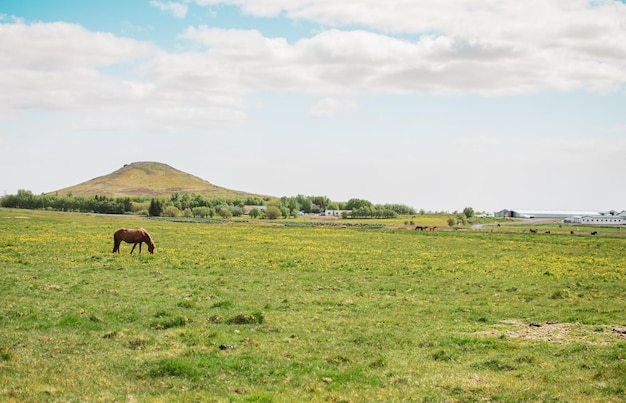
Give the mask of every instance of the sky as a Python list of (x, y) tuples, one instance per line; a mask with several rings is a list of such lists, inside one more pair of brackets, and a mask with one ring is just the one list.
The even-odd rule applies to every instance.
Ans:
[(26, 189), (40, 195), (111, 173), (130, 162), (153, 161), (165, 163), (222, 187), (272, 196), (322, 195), (338, 202), (360, 197), (377, 204), (398, 203), (429, 211), (525, 209), (604, 211), (626, 209), (626, 2), (615, 0), (249, 0), (0, 0), (0, 196)]

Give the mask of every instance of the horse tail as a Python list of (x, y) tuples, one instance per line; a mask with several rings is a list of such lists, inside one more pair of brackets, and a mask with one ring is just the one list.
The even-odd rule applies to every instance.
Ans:
[(119, 230), (115, 232), (113, 238), (114, 236), (114, 242), (113, 253), (119, 253), (119, 247), (121, 243), (121, 238), (120, 240), (119, 234), (120, 230)]

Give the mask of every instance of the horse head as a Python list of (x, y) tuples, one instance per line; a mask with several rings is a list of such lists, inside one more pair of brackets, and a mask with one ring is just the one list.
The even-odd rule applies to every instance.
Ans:
[(150, 254), (153, 254), (156, 247), (154, 242), (151, 236), (144, 230), (144, 232), (146, 239), (145, 241), (148, 247), (148, 250)]

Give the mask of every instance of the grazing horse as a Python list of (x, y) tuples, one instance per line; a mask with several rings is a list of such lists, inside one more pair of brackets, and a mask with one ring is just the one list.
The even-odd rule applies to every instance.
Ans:
[(149, 253), (154, 253), (155, 245), (151, 237), (147, 231), (143, 228), (133, 229), (122, 228), (117, 230), (114, 234), (114, 244), (113, 253), (119, 253), (119, 248), (122, 241), (124, 241), (127, 243), (133, 243), (133, 247), (130, 253), (132, 254), (138, 243), (139, 245), (139, 253), (141, 253), (142, 243), (144, 242), (147, 244)]

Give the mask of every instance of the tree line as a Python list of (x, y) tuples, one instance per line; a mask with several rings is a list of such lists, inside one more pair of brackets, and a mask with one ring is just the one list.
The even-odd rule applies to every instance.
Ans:
[(104, 196), (84, 197), (73, 197), (71, 196), (63, 197), (48, 195), (34, 195), (30, 190), (18, 190), (17, 195), (5, 195), (0, 200), (0, 205), (4, 207), (28, 209), (44, 209), (69, 212), (87, 212), (109, 214), (122, 214), (132, 212), (134, 199), (127, 197), (108, 197)]
[(21, 189), (14, 195), (6, 195), (0, 199), (0, 205), (5, 207), (29, 209), (45, 209), (58, 211), (112, 214), (139, 214), (157, 217), (211, 217), (218, 216), (225, 218), (240, 216), (246, 213), (244, 206), (258, 206), (249, 211), (250, 217), (272, 219), (296, 217), (300, 214), (317, 214), (329, 210), (342, 210), (344, 218), (392, 218), (401, 215), (416, 215), (414, 208), (401, 204), (374, 204), (369, 201), (355, 198), (345, 202), (335, 202), (324, 196), (310, 196), (300, 195), (276, 199), (268, 197), (216, 198), (186, 193), (175, 193), (170, 196), (153, 198), (139, 197), (82, 196), (34, 195), (31, 191)]

